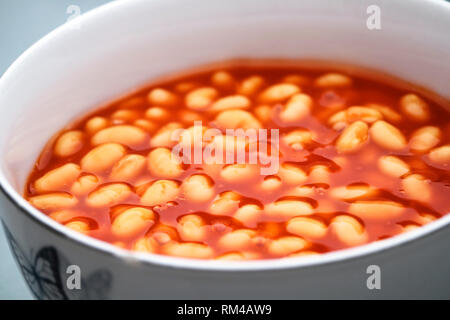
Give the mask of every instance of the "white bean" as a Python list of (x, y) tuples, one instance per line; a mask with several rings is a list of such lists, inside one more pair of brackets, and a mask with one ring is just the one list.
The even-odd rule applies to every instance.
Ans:
[(421, 128), (417, 130), (413, 133), (409, 142), (410, 148), (414, 151), (419, 153), (423, 153), (428, 151), (440, 143), (440, 141), (442, 134), (441, 130), (437, 127), (433, 126), (427, 126)]
[(108, 143), (99, 146), (93, 149), (82, 158), (81, 163), (81, 168), (85, 171), (95, 173), (101, 173), (109, 169), (122, 158), (125, 154), (125, 149), (122, 145), (115, 143)]
[(149, 186), (141, 197), (141, 204), (148, 206), (163, 205), (169, 202), (176, 200), (179, 194), (179, 187), (177, 182), (169, 180), (157, 180)]
[(149, 153), (148, 158), (148, 169), (153, 176), (164, 178), (176, 178), (180, 176), (184, 172), (181, 161), (174, 156), (170, 150), (165, 148), (156, 148)]
[(132, 193), (131, 189), (128, 185), (121, 183), (115, 183), (113, 184), (108, 184), (90, 193), (86, 200), (86, 202), (89, 206), (97, 208), (100, 207), (110, 207), (119, 203), (127, 199)]
[(424, 122), (430, 120), (430, 113), (428, 104), (424, 100), (418, 96), (414, 94), (406, 94), (401, 98), (400, 103), (400, 107), (403, 113), (411, 120), (420, 122)]
[(132, 148), (138, 147), (142, 145), (147, 141), (149, 137), (147, 133), (141, 129), (137, 127), (129, 125), (118, 125), (101, 130), (92, 137), (91, 141), (94, 146), (107, 143), (117, 143), (128, 146)]
[(406, 146), (406, 140), (404, 136), (400, 130), (394, 126), (384, 121), (381, 120), (374, 123), (370, 129), (370, 133), (372, 138), (375, 143), (384, 148), (390, 150), (395, 150), (393, 151), (404, 149)]
[(75, 130), (76, 131), (69, 131), (61, 135), (57, 140), (54, 147), (54, 153), (59, 157), (67, 157), (72, 155), (76, 153), (81, 150), (84, 144), (84, 136), (83, 132)]
[(214, 190), (214, 185), (211, 179), (204, 175), (196, 174), (189, 177), (182, 183), (181, 188), (183, 194), (185, 198), (189, 201), (199, 203), (206, 202), (212, 199), (215, 193)]
[(51, 191), (60, 191), (65, 188), (69, 187), (73, 184), (80, 174), (81, 170), (79, 166), (73, 163), (69, 163), (62, 166), (52, 170), (48, 172), (43, 176), (41, 178), (37, 179), (34, 185), (37, 192), (41, 193)]

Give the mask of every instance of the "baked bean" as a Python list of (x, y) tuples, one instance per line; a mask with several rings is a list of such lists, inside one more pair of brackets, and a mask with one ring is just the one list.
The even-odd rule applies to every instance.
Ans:
[(168, 202), (176, 200), (179, 194), (179, 187), (177, 182), (169, 180), (157, 180), (148, 187), (145, 192), (141, 197), (141, 203), (146, 206), (164, 205)]
[(79, 211), (71, 209), (65, 209), (61, 210), (55, 211), (49, 214), (49, 217), (58, 222), (63, 224), (74, 219), (83, 215), (83, 213)]
[(338, 73), (327, 73), (317, 78), (314, 83), (317, 87), (325, 88), (332, 87), (346, 87), (351, 86), (353, 82), (351, 78), (345, 75)]
[(260, 122), (250, 113), (246, 111), (242, 110), (227, 110), (222, 112), (216, 117), (215, 122), (219, 128), (224, 129), (236, 129), (241, 128), (245, 130), (250, 129), (260, 129), (262, 126)]
[(181, 161), (174, 156), (169, 149), (163, 148), (156, 148), (149, 153), (147, 163), (148, 169), (152, 175), (162, 178), (177, 178), (184, 172)]
[(312, 105), (312, 101), (311, 97), (305, 94), (294, 94), (290, 99), (286, 104), (286, 105), (280, 113), (279, 116), (281, 121), (286, 124), (291, 123), (291, 124), (297, 122), (301, 120), (310, 113)]
[(151, 229), (148, 233), (147, 238), (147, 242), (153, 247), (157, 247), (164, 246), (175, 241), (179, 240), (178, 232), (175, 228), (167, 225), (161, 224), (157, 224), (151, 228)]
[(144, 119), (138, 119), (133, 122), (134, 127), (135, 126), (138, 127), (143, 130), (148, 132), (152, 133), (157, 129), (157, 125), (154, 123), (148, 120)]
[(116, 163), (113, 167), (111, 171), (110, 178), (116, 181), (129, 181), (136, 178), (144, 169), (146, 165), (147, 160), (144, 156), (137, 154), (130, 154), (125, 156)]
[(389, 201), (362, 200), (358, 200), (350, 205), (348, 211), (350, 213), (363, 219), (385, 220), (390, 219), (394, 219), (400, 216), (405, 210), (403, 206), (397, 202)]
[(211, 81), (213, 85), (222, 89), (230, 90), (231, 88), (232, 90), (235, 85), (235, 81), (233, 77), (229, 72), (223, 71), (218, 71), (213, 74), (211, 78)]
[(105, 171), (109, 169), (122, 158), (125, 154), (125, 149), (122, 145), (115, 143), (108, 143), (96, 147), (87, 153), (81, 160), (81, 168), (85, 171), (95, 173), (100, 173)]
[(206, 234), (205, 221), (198, 215), (194, 214), (190, 214), (182, 217), (178, 222), (178, 229), (181, 239), (185, 241), (201, 242), (201, 241), (205, 240)]
[(300, 168), (299, 168), (294, 165), (287, 163), (283, 163), (280, 167), (278, 172), (278, 176), (280, 177), (283, 182), (289, 185), (298, 185), (303, 183), (307, 181), (307, 176), (305, 172)]
[(133, 121), (137, 119), (140, 115), (137, 111), (129, 110), (119, 110), (115, 112), (111, 115), (111, 118), (116, 121), (113, 122), (115, 123), (119, 121), (123, 122), (128, 121)]
[(433, 126), (427, 126), (419, 129), (414, 132), (411, 137), (409, 143), (411, 150), (416, 152), (423, 153), (428, 151), (434, 147), (439, 144), (442, 134), (441, 130), (437, 127)]
[(381, 120), (376, 122), (371, 126), (370, 131), (371, 137), (375, 143), (384, 148), (390, 150), (400, 150), (406, 148), (406, 140), (404, 136), (400, 130), (394, 126), (384, 121)]
[(265, 206), (264, 210), (267, 214), (277, 216), (285, 217), (289, 218), (297, 216), (310, 215), (314, 213), (314, 209), (308, 202), (300, 200), (292, 199), (284, 199), (282, 200), (278, 200)]
[(283, 82), (288, 83), (294, 84), (300, 86), (308, 85), (310, 81), (311, 80), (307, 77), (302, 75), (294, 74), (290, 74), (292, 75), (288, 75), (283, 78)]
[(119, 237), (131, 237), (143, 232), (151, 227), (154, 223), (155, 218), (155, 214), (149, 209), (138, 207), (133, 207), (122, 212), (113, 218), (111, 225), (111, 230), (113, 234)]
[(224, 97), (219, 99), (215, 102), (213, 104), (208, 110), (209, 111), (217, 112), (225, 110), (236, 109), (246, 109), (250, 107), (250, 101), (247, 97), (240, 95), (232, 95), (230, 96)]
[(114, 241), (116, 242), (111, 243), (115, 246), (122, 249), (126, 249), (127, 247), (126, 243), (119, 241)]
[(187, 200), (198, 203), (205, 202), (209, 201), (215, 195), (214, 188), (214, 184), (210, 178), (204, 175), (193, 175), (184, 180), (181, 186), (182, 193)]
[(78, 199), (70, 194), (66, 193), (51, 193), (47, 194), (36, 196), (31, 197), (27, 200), (35, 207), (42, 210), (56, 210), (68, 208), (72, 207), (76, 205), (78, 201)]
[(368, 236), (364, 228), (359, 221), (354, 218), (350, 216), (344, 215), (333, 218), (329, 227), (332, 234), (341, 242), (346, 245), (351, 246), (359, 245), (368, 242)]
[(297, 217), (288, 221), (286, 228), (288, 232), (302, 237), (308, 239), (319, 239), (325, 236), (327, 232), (327, 226), (322, 222), (316, 219), (307, 217)]
[(336, 142), (336, 147), (339, 153), (347, 153), (354, 152), (360, 149), (364, 144), (367, 140), (368, 136), (368, 131), (369, 129), (366, 123), (361, 121), (356, 121), (346, 128), (341, 134)]
[(173, 242), (166, 245), (165, 252), (170, 255), (187, 258), (206, 259), (213, 257), (214, 251), (208, 246), (203, 244), (195, 243), (189, 243), (187, 242), (183, 243), (179, 243)]
[(88, 132), (89, 134), (93, 134), (105, 128), (109, 125), (109, 121), (106, 118), (97, 116), (92, 118), (86, 122), (85, 128)]
[(148, 239), (144, 237), (136, 241), (133, 246), (133, 250), (137, 252), (152, 253), (156, 252), (157, 250), (157, 246), (155, 245)]
[(321, 165), (316, 165), (311, 168), (311, 169), (309, 173), (308, 180), (310, 183), (323, 184), (329, 184), (330, 182), (330, 176), (331, 174), (327, 166)]
[(286, 194), (286, 196), (303, 197), (313, 197), (315, 193), (314, 187), (309, 185), (310, 186), (298, 186), (289, 190)]
[(414, 94), (406, 94), (401, 98), (400, 103), (400, 107), (403, 113), (411, 120), (422, 122), (428, 121), (430, 118), (430, 113), (428, 104), (424, 100), (418, 96)]
[(72, 155), (80, 151), (84, 144), (84, 134), (80, 131), (75, 130), (73, 131), (69, 131), (61, 135), (57, 140), (54, 147), (54, 153), (59, 157), (67, 157)]
[(328, 120), (328, 124), (332, 126), (333, 129), (339, 131), (343, 129), (347, 126), (347, 116), (346, 111), (340, 111), (332, 115)]
[(180, 135), (179, 140), (180, 143), (183, 148), (193, 148), (191, 147), (201, 148), (203, 147), (204, 137), (205, 134), (208, 128), (204, 126), (192, 126), (187, 129), (183, 130)]
[(431, 222), (435, 220), (436, 220), (436, 216), (433, 215), (428, 213), (420, 213), (419, 216), (420, 217), (416, 220), (421, 224), (426, 224)]
[(100, 181), (98, 177), (92, 174), (84, 174), (79, 177), (73, 184), (70, 191), (73, 194), (79, 196), (85, 195), (96, 189), (100, 182)]
[(128, 147), (135, 148), (140, 146), (145, 143), (149, 139), (148, 134), (141, 129), (137, 127), (129, 125), (119, 125), (111, 127), (99, 131), (92, 137), (91, 142), (94, 146), (107, 143), (116, 143), (128, 146)]
[(290, 236), (286, 236), (272, 241), (269, 245), (267, 250), (272, 254), (281, 256), (284, 255), (288, 255), (301, 250), (305, 248), (308, 243), (303, 239), (299, 237)]
[(281, 83), (272, 86), (263, 91), (259, 96), (259, 100), (264, 103), (273, 103), (280, 102), (286, 100), (295, 94), (300, 92), (300, 88), (293, 84), (285, 83)]
[(228, 233), (222, 236), (218, 241), (218, 245), (222, 248), (229, 250), (235, 250), (244, 249), (252, 244), (252, 238), (256, 237), (256, 232), (252, 230), (248, 229), (239, 229)]
[(449, 165), (450, 163), (450, 144), (449, 144), (434, 149), (429, 152), (429, 159), (433, 162), (442, 165)]
[(156, 121), (160, 121), (167, 120), (170, 116), (170, 112), (165, 109), (158, 107), (151, 107), (153, 108), (148, 108), (146, 112), (145, 113), (145, 117), (149, 119), (150, 120)]
[(238, 261), (245, 260), (245, 255), (239, 252), (230, 252), (232, 253), (227, 253), (217, 257), (216, 260), (233, 261)]
[(358, 120), (363, 121), (367, 123), (372, 123), (383, 118), (382, 114), (378, 110), (367, 107), (358, 106), (354, 106), (349, 108), (346, 110), (346, 120), (349, 122), (360, 121)]
[(238, 89), (238, 93), (247, 96), (252, 96), (254, 95), (260, 90), (264, 83), (264, 79), (260, 76), (251, 76), (251, 77), (244, 79), (240, 85)]
[(208, 211), (209, 212), (214, 215), (230, 215), (238, 209), (241, 198), (240, 195), (232, 191), (228, 191), (223, 193), (219, 195), (215, 201), (213, 202)]
[(115, 205), (127, 199), (132, 193), (131, 189), (128, 185), (121, 183), (114, 183), (112, 184), (107, 184), (92, 192), (87, 196), (86, 202), (89, 206), (97, 208), (100, 207), (110, 207)]
[(314, 256), (321, 255), (317, 252), (309, 250), (306, 250), (296, 253), (291, 254), (287, 257), (301, 257), (310, 256)]
[(302, 129), (299, 129), (291, 131), (290, 132), (283, 136), (282, 141), (287, 145), (290, 147), (295, 150), (303, 150), (306, 145), (311, 143), (312, 141), (313, 143), (313, 135), (311, 131)]
[(263, 182), (261, 184), (261, 189), (264, 191), (268, 191), (270, 192), (280, 188), (282, 184), (282, 182), (280, 178), (276, 176), (267, 176), (269, 177), (265, 177)]
[(90, 226), (89, 225), (86, 221), (80, 220), (75, 220), (65, 223), (64, 225), (68, 228), (78, 232), (81, 233), (87, 234), (90, 230)]
[(211, 106), (215, 100), (218, 96), (218, 91), (211, 87), (203, 87), (194, 90), (187, 94), (185, 99), (185, 103), (187, 107), (193, 110), (203, 110)]
[(176, 95), (169, 91), (165, 89), (160, 88), (156, 88), (151, 91), (150, 92), (147, 97), (149, 103), (153, 105), (165, 107), (173, 107), (177, 105), (178, 100)]
[(233, 152), (235, 154), (239, 154), (245, 152), (246, 148), (247, 142), (245, 138), (240, 136), (222, 135), (217, 135), (212, 138), (211, 142), (208, 146), (211, 150), (215, 150), (215, 153), (224, 154), (224, 157), (226, 157), (226, 153)]
[(69, 163), (62, 166), (52, 170), (48, 172), (43, 176), (37, 180), (34, 185), (37, 192), (42, 193), (50, 191), (59, 191), (72, 185), (81, 173), (81, 169), (77, 164)]
[(223, 168), (220, 173), (220, 177), (224, 180), (229, 183), (239, 183), (247, 181), (252, 179), (259, 174), (257, 165), (245, 164), (234, 164), (232, 165), (228, 165)]
[(357, 121), (362, 121), (368, 123), (372, 123), (383, 118), (382, 114), (378, 110), (368, 107), (356, 106), (352, 106), (346, 110), (340, 111), (336, 113), (329, 118), (328, 123), (336, 130), (340, 130), (346, 127), (350, 123)]
[(409, 165), (402, 160), (397, 157), (393, 156), (383, 156), (379, 158), (378, 162), (378, 166), (381, 171), (385, 174), (390, 176), (399, 178), (400, 177), (406, 174), (410, 171), (410, 169)]
[(147, 109), (144, 116), (150, 120), (157, 121), (162, 121), (167, 119), (171, 116), (170, 115), (169, 111), (160, 107), (150, 107), (152, 108)]
[(182, 126), (180, 123), (176, 122), (171, 122), (159, 129), (156, 133), (151, 139), (150, 143), (151, 147), (171, 147), (177, 144), (177, 140), (176, 138), (177, 136), (176, 132), (180, 131), (181, 133)]
[(401, 121), (402, 119), (402, 115), (395, 111), (391, 108), (388, 106), (383, 105), (379, 104), (372, 103), (367, 105), (367, 106), (376, 110), (380, 112), (385, 119), (390, 122), (397, 123)]
[(402, 187), (405, 192), (406, 196), (413, 200), (416, 200), (422, 202), (429, 202), (431, 198), (432, 193), (431, 195), (430, 181), (426, 179), (422, 175), (418, 174), (412, 174), (402, 179)]
[(420, 226), (412, 224), (409, 224), (404, 226), (403, 225), (402, 230), (403, 228), (402, 233), (409, 232), (419, 228)]
[(246, 204), (236, 210), (235, 214), (233, 216), (236, 220), (240, 221), (243, 225), (248, 226), (250, 227), (253, 221), (256, 221), (258, 217), (262, 214), (262, 210), (258, 205), (252, 204)]

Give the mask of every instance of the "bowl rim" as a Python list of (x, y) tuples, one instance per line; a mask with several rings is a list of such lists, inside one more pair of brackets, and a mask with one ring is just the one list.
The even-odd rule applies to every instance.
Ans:
[[(235, 262), (227, 261), (192, 259), (168, 256), (156, 254), (135, 252), (119, 248), (109, 243), (77, 232), (63, 226), (35, 208), (16, 191), (5, 176), (2, 168), (0, 168), (0, 190), (11, 203), (23, 214), (57, 236), (73, 242), (77, 245), (113, 258), (118, 258), (125, 262), (136, 264), (141, 264), (176, 269), (211, 271), (240, 271), (244, 272), (259, 271), (268, 271), (288, 269), (307, 268), (327, 265), (338, 262), (347, 262), (352, 259), (363, 258), (392, 248), (409, 245), (415, 241), (426, 238), (450, 225), (450, 213), (419, 228), (400, 235), (347, 249), (333, 251), (316, 256), (310, 256), (298, 257)], [(0, 86), (14, 75), (15, 71), (24, 60), (49, 42), (66, 32), (77, 21), (73, 20), (60, 26), (46, 35), (35, 43), (19, 56), (0, 78)], [(134, 0), (126, 2), (114, 1), (95, 8), (77, 18), (86, 21), (92, 21), (107, 15), (110, 10), (122, 10), (127, 6), (137, 4), (145, 0)], [(440, 0), (428, 0), (427, 5), (432, 5), (450, 12), (450, 3)], [(419, 4), (419, 0), (411, 0), (415, 2)], [(165, 1), (163, 0), (151, 0), (155, 1)]]

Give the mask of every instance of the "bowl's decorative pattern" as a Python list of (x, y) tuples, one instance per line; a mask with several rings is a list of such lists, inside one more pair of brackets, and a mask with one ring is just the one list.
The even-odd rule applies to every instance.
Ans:
[(66, 280), (69, 275), (65, 273), (66, 267), (72, 265), (52, 246), (45, 246), (39, 249), (35, 255), (32, 250), (29, 255), (21, 248), (8, 228), (3, 224), (4, 229), (12, 252), (30, 289), (36, 298), (42, 300), (60, 300), (83, 299), (106, 299), (110, 290), (112, 282), (112, 274), (107, 270), (100, 270), (96, 271), (85, 278), (82, 277), (80, 289), (74, 289), (70, 290), (66, 284)]

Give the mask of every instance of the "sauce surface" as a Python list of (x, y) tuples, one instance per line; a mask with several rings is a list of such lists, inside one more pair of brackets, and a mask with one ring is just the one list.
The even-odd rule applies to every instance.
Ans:
[[(266, 259), (325, 253), (392, 237), (430, 222), (449, 212), (450, 120), (448, 111), (416, 93), (344, 73), (305, 70), (301, 68), (238, 66), (192, 74), (152, 85), (93, 113), (60, 132), (41, 154), (26, 184), (25, 198), (44, 213), (68, 227), (127, 249), (192, 258), (240, 260), (245, 259)], [(217, 156), (226, 145), (226, 152), (237, 151), (230, 159), (205, 163), (205, 148)], [(180, 158), (169, 157), (176, 146), (183, 147)], [(275, 169), (266, 171), (268, 158)], [(256, 157), (256, 162), (250, 163), (251, 155)], [(200, 162), (193, 154), (203, 156)]]

